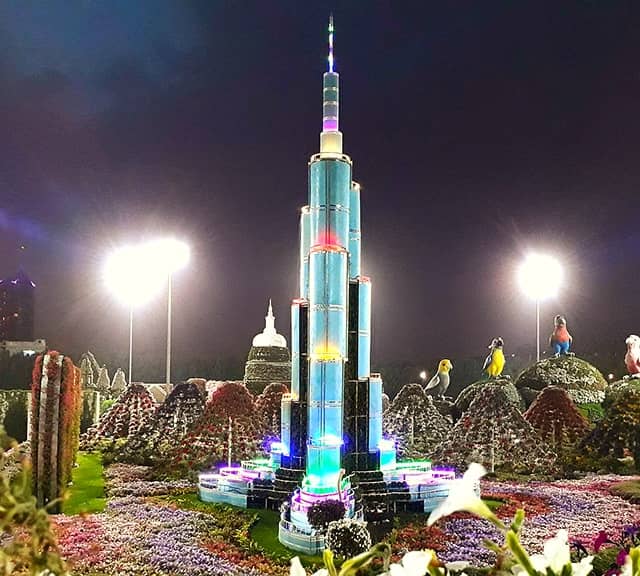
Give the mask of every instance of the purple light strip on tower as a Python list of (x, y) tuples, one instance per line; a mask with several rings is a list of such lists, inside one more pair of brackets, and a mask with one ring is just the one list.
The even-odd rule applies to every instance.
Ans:
[(338, 129), (338, 123), (336, 119), (334, 118), (327, 118), (323, 119), (323, 131), (337, 131)]

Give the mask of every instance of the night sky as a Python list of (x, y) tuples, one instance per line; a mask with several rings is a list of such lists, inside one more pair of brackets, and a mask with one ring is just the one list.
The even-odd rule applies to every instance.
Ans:
[[(21, 264), (37, 284), (37, 334), (59, 350), (76, 355), (90, 347), (100, 356), (127, 352), (128, 312), (107, 290), (100, 273), (110, 247), (167, 232), (188, 240), (193, 250), (191, 266), (174, 277), (174, 365), (193, 357), (243, 356), (262, 326), (268, 299), (273, 297), (278, 329), (289, 338), (289, 301), (297, 296), (298, 210), (307, 200), (307, 161), (318, 149), (321, 124), (321, 76), (326, 67), (326, 24), (332, 10), (336, 26), (336, 69), (341, 75), (341, 130), (362, 191), (364, 272), (372, 277), (374, 294), (374, 362), (482, 356), (493, 336), (504, 336), (507, 351), (535, 348), (535, 308), (514, 282), (516, 265), (530, 248), (555, 254), (564, 264), (568, 281), (559, 298), (542, 307), (542, 333), (550, 333), (553, 314), (566, 314), (578, 354), (606, 346), (624, 350), (624, 337), (640, 330), (638, 271), (640, 256), (640, 3), (609, 0), (572, 2), (212, 1), (0, 2), (0, 276), (11, 275)], [(159, 297), (136, 314), (136, 352), (163, 359), (166, 299)]]

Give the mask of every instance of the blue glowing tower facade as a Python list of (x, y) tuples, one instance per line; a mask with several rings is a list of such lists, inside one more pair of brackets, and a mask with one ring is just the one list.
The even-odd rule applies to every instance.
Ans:
[(342, 135), (339, 129), (339, 75), (334, 71), (333, 48), (333, 23), (329, 23), (329, 66), (323, 77), (323, 117), (319, 152), (311, 157), (309, 164), (309, 204), (302, 208), (300, 219), (300, 296), (292, 303), (292, 323), (291, 344), (292, 370), (291, 393), (283, 399), (280, 468), (276, 475), (284, 490), (287, 480), (301, 486), (292, 499), (292, 519), (317, 499), (341, 498), (348, 503), (350, 490), (349, 475), (354, 472), (379, 472), (382, 467), (395, 465), (394, 443), (382, 439), (382, 382), (379, 374), (370, 372), (371, 328), (371, 280), (362, 274), (361, 263), (360, 186), (352, 179), (352, 160), (343, 152)]

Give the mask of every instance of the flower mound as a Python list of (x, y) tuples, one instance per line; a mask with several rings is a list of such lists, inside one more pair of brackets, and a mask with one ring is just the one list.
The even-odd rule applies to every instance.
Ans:
[(196, 383), (185, 382), (177, 385), (155, 412), (134, 435), (129, 437), (122, 450), (125, 461), (136, 463), (150, 464), (155, 461), (162, 460), (171, 449), (183, 439), (203, 413), (205, 401), (203, 393)]
[(132, 384), (126, 390), (101, 418), (97, 426), (89, 429), (85, 435), (84, 442), (85, 446), (102, 439), (114, 439), (131, 437), (137, 434), (144, 426), (146, 422), (152, 415), (156, 407), (156, 403), (146, 387), (140, 384)]
[(568, 446), (573, 445), (585, 437), (589, 430), (589, 423), (581, 414), (565, 390), (556, 386), (551, 386), (544, 389), (534, 402), (524, 414), (524, 418), (535, 428), (543, 439), (558, 455)]
[(567, 356), (561, 356), (557, 358), (549, 358), (536, 363), (521, 373), (514, 384), (529, 405), (541, 390), (548, 386), (555, 386), (565, 389), (576, 404), (599, 402), (603, 400), (607, 384), (605, 378), (594, 366), (579, 358)]
[(196, 471), (226, 461), (230, 444), (232, 461), (236, 462), (253, 457), (260, 453), (260, 444), (263, 433), (261, 420), (255, 406), (253, 397), (244, 385), (232, 382), (227, 382), (217, 388), (205, 408), (204, 412), (192, 429), (168, 455), (168, 464), (170, 469), (177, 470)]
[(508, 401), (501, 387), (486, 387), (483, 394), (478, 394), (468, 409), (460, 418), (447, 438), (436, 450), (433, 459), (440, 463), (464, 467), (471, 462), (479, 462), (489, 467), (493, 461), (495, 467), (527, 472), (536, 471), (549, 472), (555, 460), (555, 454), (549, 451), (535, 431), (512, 402)]
[(605, 416), (598, 424), (591, 434), (586, 438), (583, 445), (591, 452), (596, 453), (601, 457), (608, 456), (616, 458), (623, 458), (626, 449), (630, 452), (634, 459), (634, 465), (636, 470), (640, 471), (640, 387), (634, 386), (629, 386), (618, 391), (607, 406)]
[(418, 384), (407, 384), (400, 390), (383, 417), (384, 433), (396, 439), (398, 455), (405, 458), (419, 458), (431, 456), (436, 446), (449, 434), (450, 425), (433, 404), (432, 398), (425, 393), (423, 388)]
[(500, 388), (506, 402), (510, 402), (520, 410), (524, 407), (523, 401), (511, 380), (504, 378), (499, 378), (491, 380), (484, 380), (473, 383), (468, 386), (461, 391), (455, 401), (455, 411), (458, 416), (467, 411), (471, 403), (477, 396), (495, 388)]

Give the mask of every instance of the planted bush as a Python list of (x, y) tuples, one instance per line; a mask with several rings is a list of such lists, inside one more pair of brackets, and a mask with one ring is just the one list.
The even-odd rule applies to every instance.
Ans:
[(345, 514), (345, 507), (342, 502), (335, 500), (325, 500), (315, 504), (308, 510), (307, 517), (310, 525), (317, 530), (325, 530), (329, 523), (343, 519)]
[(365, 522), (353, 519), (343, 519), (329, 523), (326, 533), (325, 542), (326, 547), (335, 554), (347, 558), (363, 553), (371, 548), (371, 537)]

